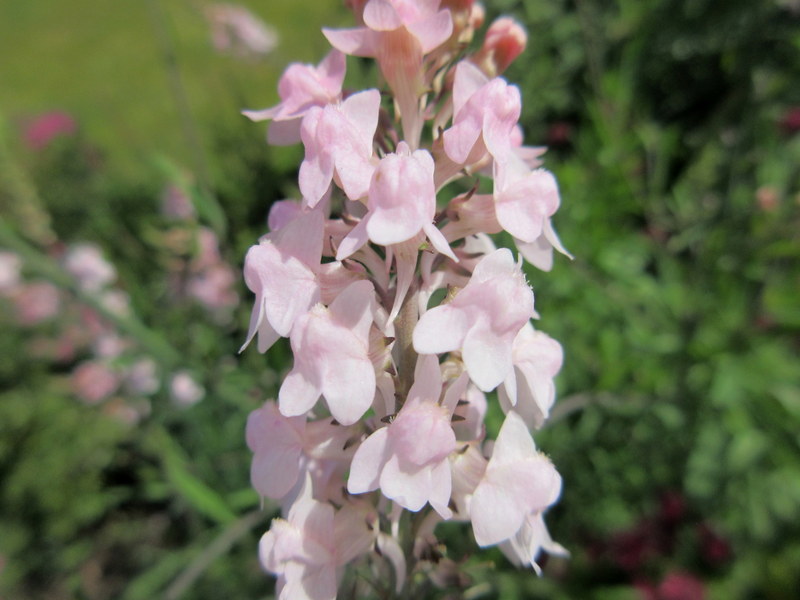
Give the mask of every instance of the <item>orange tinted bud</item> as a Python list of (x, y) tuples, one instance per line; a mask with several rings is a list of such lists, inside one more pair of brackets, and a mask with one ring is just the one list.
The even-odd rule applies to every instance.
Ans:
[(475, 62), (481, 66), (484, 71), (491, 76), (501, 73), (524, 51), (527, 43), (527, 35), (523, 27), (516, 21), (508, 17), (501, 17), (491, 24), (488, 30), (482, 47), (475, 57)]

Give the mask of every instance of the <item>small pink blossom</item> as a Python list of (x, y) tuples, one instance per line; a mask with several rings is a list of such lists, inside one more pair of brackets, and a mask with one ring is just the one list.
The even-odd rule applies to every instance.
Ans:
[(318, 66), (296, 63), (289, 66), (279, 80), (278, 89), (281, 102), (273, 107), (257, 111), (243, 111), (243, 114), (254, 121), (272, 120), (268, 135), (269, 144), (286, 145), (300, 142), (300, 126), (302, 118), (312, 106), (322, 107), (326, 105), (338, 103), (341, 99), (346, 67), (345, 55), (333, 49)]
[(200, 401), (205, 395), (205, 389), (197, 383), (191, 375), (185, 371), (180, 371), (172, 375), (169, 386), (172, 401), (179, 407), (188, 407), (193, 405)]
[(120, 382), (119, 376), (107, 365), (98, 361), (87, 361), (80, 364), (72, 373), (72, 387), (75, 394), (82, 400), (88, 404), (97, 404), (109, 397), (118, 389)]
[(349, 454), (343, 449), (351, 432), (345, 427), (330, 425), (330, 418), (307, 423), (305, 417), (287, 417), (281, 414), (276, 404), (270, 401), (249, 415), (246, 430), (246, 438), (249, 447), (254, 454), (251, 466), (251, 481), (254, 487), (261, 495), (277, 500), (284, 498), (295, 486), (298, 481), (302, 468), (307, 467), (310, 460), (340, 460), (349, 458)]
[(86, 292), (96, 292), (113, 282), (116, 278), (116, 270), (103, 256), (101, 251), (96, 245), (84, 243), (71, 246), (64, 257), (64, 268), (77, 279), (80, 287)]
[(430, 153), (424, 150), (418, 150), (412, 153), (406, 142), (400, 142), (396, 153), (390, 153), (382, 159), (375, 170), (370, 183), (368, 195), (368, 213), (343, 241), (337, 254), (337, 259), (342, 260), (360, 248), (368, 239), (377, 244), (387, 246), (410, 240), (420, 232), (424, 232), (438, 251), (457, 260), (445, 238), (433, 223), (436, 207), (436, 194), (433, 177), (434, 163)]
[(369, 333), (375, 314), (374, 286), (368, 281), (357, 281), (346, 288), (328, 308), (318, 304), (298, 318), (290, 339), (295, 362), (293, 368), (284, 381), (279, 392), (280, 412), (286, 416), (300, 416), (312, 408), (322, 394), (325, 398), (329, 409), (334, 418), (343, 425), (353, 424), (369, 409), (375, 395), (376, 383), (374, 368), (369, 356)]
[(212, 28), (212, 40), (216, 49), (221, 52), (231, 53), (243, 58), (258, 57), (268, 54), (277, 46), (278, 38), (277, 32), (243, 6), (231, 4), (216, 4), (210, 6), (206, 12)]
[(369, 529), (370, 521), (358, 507), (346, 506), (337, 512), (332, 505), (313, 500), (310, 479), (307, 478), (299, 497), (293, 504), (286, 520), (274, 519), (268, 532), (263, 535), (259, 545), (259, 557), (264, 568), (278, 576), (276, 591), (279, 600), (335, 600), (338, 586), (337, 570), (357, 556), (370, 548), (375, 536)]
[(458, 164), (468, 164), (479, 161), (487, 150), (496, 161), (503, 162), (511, 151), (511, 138), (521, 112), (521, 102), (519, 88), (509, 85), (501, 78), (488, 79), (476, 66), (467, 61), (462, 61), (456, 69), (453, 93), (453, 125), (443, 133), (444, 149), (448, 157)]
[(377, 127), (380, 104), (380, 93), (373, 89), (354, 94), (338, 105), (328, 105), (323, 108), (317, 106), (311, 107), (302, 122), (301, 136), (305, 149), (305, 157), (300, 167), (299, 184), (305, 205), (314, 208), (326, 194), (334, 177), (350, 199), (355, 200), (367, 195), (374, 168), (372, 161), (373, 149), (373, 139)]
[(124, 377), (125, 385), (129, 392), (135, 395), (141, 395), (148, 396), (155, 393), (160, 388), (156, 364), (151, 358), (142, 358), (133, 363), (127, 370)]
[(456, 448), (456, 438), (450, 423), (456, 404), (466, 387), (467, 379), (463, 376), (451, 385), (440, 404), (439, 398), (442, 390), (441, 372), (436, 356), (422, 356), (418, 361), (413, 385), (403, 407), (389, 426), (377, 430), (360, 445), (354, 456), (348, 481), (348, 492), (355, 494), (369, 492), (379, 487), (384, 495), (411, 511), (419, 511), (427, 502), (444, 518), (449, 518), (452, 514), (448, 506), (451, 490), (450, 468), (447, 458)]
[(278, 230), (264, 237), (259, 244), (251, 247), (245, 259), (244, 273), (246, 285), (256, 296), (246, 340), (241, 349), (243, 350), (258, 333), (258, 351), (265, 352), (280, 336), (287, 337), (298, 318), (320, 300), (320, 286), (317, 278), (322, 252), (323, 215), (319, 209), (301, 214)]
[(59, 291), (53, 284), (45, 281), (38, 281), (21, 285), (16, 290), (12, 297), (19, 323), (25, 326), (33, 326), (48, 320), (56, 316), (61, 308), (61, 299)]
[(537, 452), (534, 443), (522, 418), (512, 411), (508, 413), (494, 445), (494, 450), (483, 477), (472, 495), (469, 510), (476, 541), (481, 546), (495, 545), (519, 533), (530, 513), (543, 510), (555, 502), (560, 493), (561, 479), (549, 459)]
[(518, 240), (528, 243), (535, 241), (543, 232), (544, 223), (556, 212), (560, 202), (556, 180), (550, 172), (544, 169), (537, 169), (532, 172), (520, 158), (512, 157), (502, 165), (498, 165), (494, 193), (495, 209), (498, 221), (503, 228)]
[(19, 286), (21, 281), (20, 274), (22, 261), (19, 256), (15, 253), (7, 251), (0, 251), (0, 295), (8, 295)]
[(563, 361), (563, 351), (560, 344), (545, 333), (535, 330), (529, 322), (520, 331), (515, 338), (512, 351), (513, 357), (514, 371), (497, 391), (501, 405), (506, 412), (512, 408), (522, 416), (528, 426), (541, 427), (548, 416), (555, 399), (555, 385), (553, 379), (561, 368)]
[(491, 391), (511, 373), (513, 341), (520, 329), (534, 315), (533, 293), (508, 249), (499, 249), (483, 258), (476, 267), (468, 284), (448, 303), (429, 310), (420, 319), (413, 332), (413, 347), (420, 354), (434, 354), (461, 349), (466, 368), (472, 381), (483, 391)]

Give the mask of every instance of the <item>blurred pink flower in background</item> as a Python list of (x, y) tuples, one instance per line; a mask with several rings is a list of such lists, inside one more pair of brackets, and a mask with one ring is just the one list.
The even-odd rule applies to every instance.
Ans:
[(125, 375), (125, 381), (126, 389), (133, 394), (138, 395), (149, 395), (155, 393), (160, 387), (156, 365), (152, 359), (148, 358), (142, 358), (129, 367)]
[(193, 203), (187, 193), (180, 187), (174, 184), (170, 184), (163, 190), (161, 198), (161, 211), (164, 216), (180, 220), (188, 220), (193, 219), (196, 215)]
[(270, 53), (278, 45), (278, 33), (243, 6), (231, 4), (215, 4), (206, 9), (206, 15), (211, 25), (212, 41), (215, 48), (220, 52), (229, 53), (242, 58), (257, 58)]
[(120, 382), (119, 377), (104, 363), (97, 361), (87, 361), (80, 364), (72, 373), (72, 387), (75, 394), (82, 400), (88, 404), (96, 404), (107, 398), (117, 390)]
[(89, 243), (79, 243), (71, 246), (67, 251), (64, 257), (64, 269), (77, 279), (82, 290), (89, 292), (96, 292), (113, 282), (116, 278), (116, 269), (104, 257), (99, 247)]
[(185, 371), (180, 371), (172, 375), (170, 383), (170, 393), (173, 403), (180, 407), (188, 407), (193, 405), (200, 401), (205, 395), (204, 388), (197, 384), (189, 373)]
[(36, 150), (41, 150), (50, 144), (54, 138), (63, 135), (69, 135), (74, 134), (77, 130), (77, 123), (73, 117), (64, 111), (52, 111), (37, 116), (26, 128), (24, 132), (24, 139), (28, 146)]
[(705, 587), (702, 581), (692, 575), (682, 572), (674, 571), (667, 574), (657, 587), (649, 583), (640, 583), (636, 585), (645, 600), (704, 600), (705, 596)]
[(59, 312), (61, 304), (59, 290), (51, 283), (44, 281), (37, 281), (19, 286), (12, 298), (15, 306), (16, 314), (19, 324), (26, 326), (32, 326), (52, 318)]
[(0, 251), (0, 294), (4, 295), (10, 293), (19, 285), (20, 281), (21, 260), (18, 255), (12, 252), (4, 251)]

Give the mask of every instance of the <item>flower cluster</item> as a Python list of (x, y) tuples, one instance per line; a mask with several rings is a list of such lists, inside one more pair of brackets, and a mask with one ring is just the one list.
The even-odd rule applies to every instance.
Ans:
[[(243, 274), (255, 300), (246, 341), (265, 353), (280, 337), (288, 337), (295, 361), (276, 398), (249, 415), (246, 440), (254, 455), (250, 477), (257, 492), (282, 504), (283, 518), (275, 519), (259, 545), (262, 565), (277, 576), (280, 598), (335, 599), (344, 565), (360, 563), (378, 572), (390, 565), (398, 591), (411, 575), (443, 562), (433, 530), (444, 519), (470, 522), (478, 546), (498, 545), (515, 564), (535, 567), (539, 552), (565, 553), (548, 535), (542, 515), (560, 495), (561, 478), (548, 458), (536, 450), (529, 428), (543, 425), (555, 398), (553, 378), (561, 367), (562, 351), (557, 341), (533, 328), (534, 297), (522, 271), (522, 258), (540, 269), (550, 270), (554, 249), (564, 252), (550, 222), (560, 202), (555, 177), (539, 165), (543, 149), (522, 145), (520, 91), (498, 75), (524, 50), (527, 35), (515, 21), (504, 17), (489, 26), (484, 43), (472, 54), (465, 52), (484, 20), (481, 6), (468, 0), (370, 0), (350, 3), (361, 26), (344, 30), (322, 30), (334, 48), (318, 66), (293, 64), (279, 81), (280, 104), (264, 110), (244, 112), (254, 120), (270, 120), (268, 141), (277, 144), (303, 143), (305, 155), (299, 171), (300, 200), (282, 200), (271, 207), (268, 232), (247, 252)], [(347, 55), (375, 58), (387, 89), (351, 92), (343, 89)], [(487, 393), (496, 390), (505, 419), (494, 442), (486, 439)], [(495, 245), (488, 235), (505, 231), (513, 238), (521, 257)]]

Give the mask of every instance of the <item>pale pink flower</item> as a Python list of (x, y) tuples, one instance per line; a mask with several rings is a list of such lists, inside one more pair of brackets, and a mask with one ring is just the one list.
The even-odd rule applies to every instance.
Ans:
[(213, 311), (223, 311), (234, 307), (238, 304), (239, 298), (234, 288), (236, 277), (230, 265), (221, 262), (192, 276), (188, 281), (187, 292), (208, 310)]
[(200, 401), (205, 395), (205, 389), (195, 381), (193, 377), (186, 371), (179, 371), (171, 377), (169, 385), (170, 393), (172, 401), (179, 407), (188, 407), (193, 405)]
[(423, 231), (437, 250), (453, 259), (457, 260), (445, 238), (433, 223), (436, 207), (436, 193), (433, 180), (434, 162), (429, 152), (422, 150), (412, 152), (405, 142), (400, 142), (395, 153), (387, 154), (379, 163), (372, 176), (368, 194), (368, 213), (342, 242), (336, 257), (342, 261), (366, 243), (368, 239), (379, 245), (388, 246), (410, 240)]
[(103, 256), (101, 250), (93, 244), (84, 243), (71, 246), (64, 257), (64, 269), (76, 278), (81, 289), (88, 292), (96, 292), (113, 282), (116, 278), (116, 270)]
[(263, 496), (278, 500), (286, 496), (298, 481), (302, 467), (307, 469), (310, 460), (344, 460), (351, 455), (343, 449), (351, 431), (346, 427), (330, 425), (330, 418), (307, 423), (305, 417), (287, 417), (281, 414), (274, 402), (268, 401), (260, 408), (250, 413), (247, 423), (246, 436), (248, 446), (254, 454), (251, 466), (251, 484)]
[(369, 527), (374, 519), (365, 518), (365, 514), (361, 508), (348, 505), (336, 512), (331, 504), (319, 502), (312, 498), (310, 478), (307, 478), (299, 496), (290, 509), (286, 520), (274, 519), (268, 532), (262, 536), (259, 546), (259, 557), (264, 568), (278, 576), (276, 590), (279, 600), (335, 600), (338, 586), (337, 570), (362, 553), (368, 551), (374, 540), (374, 535)]
[(320, 287), (317, 277), (322, 255), (322, 237), (324, 218), (320, 210), (314, 210), (299, 215), (280, 229), (264, 237), (259, 244), (251, 247), (245, 258), (244, 275), (247, 286), (256, 296), (246, 340), (240, 351), (244, 349), (258, 332), (258, 351), (265, 352), (280, 336), (287, 337), (298, 318), (320, 300)]
[(317, 66), (295, 63), (289, 66), (279, 80), (278, 89), (281, 102), (273, 107), (257, 111), (243, 111), (243, 114), (254, 121), (272, 120), (268, 134), (268, 143), (276, 145), (286, 145), (300, 142), (300, 126), (302, 118), (312, 106), (322, 107), (326, 105), (338, 103), (341, 99), (342, 89), (346, 68), (345, 55), (334, 49)]
[(391, 424), (376, 431), (360, 445), (354, 456), (348, 481), (348, 492), (355, 494), (369, 492), (379, 487), (384, 495), (411, 511), (419, 511), (427, 502), (445, 519), (452, 515), (448, 505), (451, 489), (451, 481), (448, 457), (456, 448), (456, 438), (450, 423), (457, 402), (467, 386), (467, 378), (463, 375), (450, 386), (441, 402), (442, 378), (437, 358), (433, 356), (421, 356), (418, 361), (414, 381), (405, 403)]
[(545, 222), (556, 212), (560, 202), (557, 183), (553, 175), (545, 169), (538, 169), (531, 171), (521, 159), (514, 156), (501, 165), (497, 164), (494, 195), (494, 204), (497, 220), (503, 229), (522, 242), (531, 243), (542, 235)]
[(100, 358), (111, 359), (116, 358), (123, 354), (131, 345), (131, 341), (113, 330), (109, 330), (95, 338), (92, 343), (92, 349), (95, 355)]
[[(420, 267), (422, 283), (419, 293), (419, 307), (420, 313), (424, 313), (428, 308), (429, 300), (433, 293), (440, 289), (453, 288), (462, 288), (466, 286), (477, 263), (486, 255), (497, 249), (491, 238), (483, 233), (466, 236), (463, 244), (452, 249), (459, 259), (458, 264), (444, 257), (430, 253), (424, 253), (420, 260)], [(443, 230), (443, 234), (447, 234), (449, 223)]]
[(290, 339), (294, 358), (294, 366), (283, 382), (279, 392), (280, 412), (286, 416), (302, 415), (312, 408), (322, 394), (325, 398), (330, 412), (339, 423), (346, 425), (354, 424), (371, 406), (376, 390), (375, 371), (369, 355), (369, 333), (375, 314), (374, 286), (368, 281), (357, 281), (346, 288), (327, 308), (320, 303), (298, 318)]
[(527, 284), (519, 266), (508, 249), (499, 249), (483, 258), (477, 265), (469, 282), (449, 303), (436, 307), (423, 314), (413, 332), (413, 347), (420, 354), (435, 354), (461, 349), (469, 377), (482, 391), (490, 391), (502, 382), (512, 370), (512, 351), (513, 341), (520, 329), (534, 315), (533, 292)]
[(161, 212), (164, 216), (175, 219), (184, 220), (192, 220), (196, 215), (196, 211), (190, 197), (182, 187), (174, 184), (169, 184), (163, 191), (161, 195)]
[(86, 361), (77, 366), (72, 374), (72, 389), (79, 398), (88, 404), (97, 404), (110, 396), (118, 389), (120, 382), (119, 376), (107, 365), (99, 361)]
[(270, 53), (278, 45), (278, 36), (276, 31), (243, 6), (231, 4), (216, 4), (210, 6), (206, 12), (212, 28), (212, 41), (216, 49), (221, 52), (231, 53), (244, 58), (259, 57)]
[(338, 105), (328, 105), (323, 108), (315, 106), (309, 109), (301, 124), (301, 136), (305, 149), (305, 157), (299, 170), (299, 184), (305, 206), (313, 208), (325, 196), (334, 177), (350, 199), (356, 200), (367, 194), (374, 169), (372, 161), (374, 136), (377, 127), (380, 104), (380, 93), (375, 88), (352, 95)]
[(125, 380), (125, 385), (129, 392), (135, 395), (143, 395), (147, 396), (155, 393), (160, 387), (156, 364), (151, 358), (142, 358), (133, 363), (126, 371), (124, 378)]
[(513, 132), (519, 118), (521, 109), (521, 100), (519, 90), (516, 86), (509, 85), (501, 78), (488, 79), (475, 65), (467, 61), (461, 61), (456, 69), (453, 91), (453, 125), (443, 133), (444, 150), (449, 158), (460, 164), (469, 164), (479, 161), (487, 151), (497, 161), (504, 162), (512, 149), (511, 142)]
[(554, 378), (561, 368), (563, 361), (563, 350), (558, 342), (543, 332), (536, 331), (529, 322), (518, 332), (513, 345), (513, 355), (514, 371), (497, 391), (502, 408), (507, 412), (513, 408), (525, 421), (529, 427), (541, 427), (548, 416), (555, 399), (555, 389)]
[(275, 232), (298, 217), (303, 213), (302, 205), (299, 201), (287, 199), (273, 202), (270, 208), (267, 223), (270, 231)]
[(131, 304), (129, 295), (124, 290), (111, 288), (101, 291), (99, 297), (99, 301), (103, 308), (113, 315), (124, 317), (130, 315), (131, 311)]
[(61, 307), (61, 299), (59, 291), (53, 284), (45, 281), (39, 281), (20, 285), (16, 290), (12, 297), (17, 318), (20, 324), (27, 326), (32, 326), (48, 320), (57, 315)]
[(561, 478), (548, 458), (537, 452), (534, 443), (522, 418), (513, 411), (508, 413), (494, 445), (494, 450), (483, 477), (473, 493), (470, 501), (469, 512), (476, 541), (481, 546), (495, 545), (512, 537), (522, 528), (526, 518), (530, 513), (543, 510), (555, 502), (561, 491)]
[(15, 290), (20, 283), (21, 260), (19, 256), (15, 253), (7, 251), (0, 251), (0, 295), (6, 295)]

